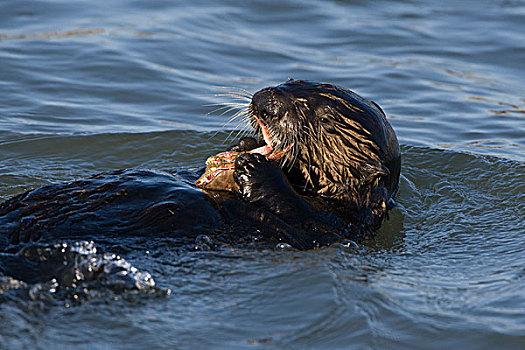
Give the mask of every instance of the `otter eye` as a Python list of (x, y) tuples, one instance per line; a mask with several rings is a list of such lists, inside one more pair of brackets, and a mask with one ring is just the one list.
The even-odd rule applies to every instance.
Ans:
[(330, 122), (330, 120), (328, 118), (324, 117), (320, 117), (319, 119), (321, 123), (326, 124)]

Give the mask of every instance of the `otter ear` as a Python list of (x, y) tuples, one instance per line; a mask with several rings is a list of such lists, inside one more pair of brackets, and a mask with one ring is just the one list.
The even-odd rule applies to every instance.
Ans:
[(294, 82), (294, 79), (292, 77), (288, 77), (287, 82), (288, 83)]

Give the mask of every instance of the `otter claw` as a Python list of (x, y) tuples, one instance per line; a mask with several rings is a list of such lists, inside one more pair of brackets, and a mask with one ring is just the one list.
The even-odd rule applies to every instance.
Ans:
[(241, 192), (245, 198), (252, 201), (257, 200), (273, 192), (270, 190), (276, 181), (271, 177), (275, 176), (276, 172), (282, 176), (281, 173), (280, 168), (270, 160), (264, 156), (259, 154), (243, 153), (236, 158), (235, 165), (235, 170), (233, 174), (234, 179), (239, 186)]
[(253, 137), (244, 137), (240, 138), (237, 144), (230, 146), (226, 151), (245, 152), (250, 151), (257, 148), (265, 145), (264, 141), (259, 140)]

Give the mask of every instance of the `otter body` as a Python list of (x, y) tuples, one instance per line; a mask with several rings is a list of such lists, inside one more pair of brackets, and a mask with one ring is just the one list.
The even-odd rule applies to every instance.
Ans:
[[(264, 136), (264, 142), (253, 138), (244, 138), (230, 149), (240, 153), (235, 162), (233, 177), (240, 190), (234, 192), (197, 189), (192, 183), (195, 179), (188, 175), (176, 175), (143, 170), (123, 170), (65, 184), (48, 186), (18, 195), (0, 204), (0, 249), (26, 242), (39, 240), (94, 239), (98, 237), (131, 235), (168, 237), (183, 244), (194, 242), (204, 235), (220, 243), (235, 245), (249, 244), (253, 236), (265, 246), (283, 242), (299, 249), (306, 249), (348, 238), (352, 239), (375, 231), (384, 219), (397, 191), (400, 167), (400, 153), (397, 139), (382, 110), (375, 104), (346, 89), (332, 85), (290, 80), (282, 85), (257, 91), (247, 109), (247, 116), (255, 129)], [(277, 162), (261, 154), (247, 152), (262, 145), (285, 155)]]

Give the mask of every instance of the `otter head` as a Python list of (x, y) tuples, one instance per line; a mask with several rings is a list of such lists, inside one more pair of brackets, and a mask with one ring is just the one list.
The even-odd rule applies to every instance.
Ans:
[(274, 150), (287, 150), (281, 161), (283, 169), (294, 188), (300, 192), (348, 203), (353, 206), (363, 206), (370, 200), (370, 188), (381, 186), (385, 189), (389, 198), (397, 187), (399, 174), (400, 156), (397, 139), (384, 114), (377, 105), (346, 89), (333, 85), (302, 81), (291, 80), (283, 84), (264, 89), (253, 95), (249, 110), (253, 127), (260, 132), (268, 133)]

